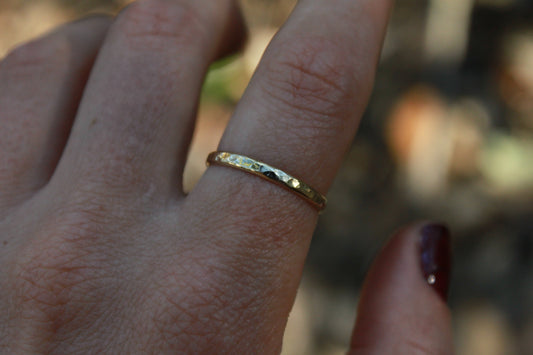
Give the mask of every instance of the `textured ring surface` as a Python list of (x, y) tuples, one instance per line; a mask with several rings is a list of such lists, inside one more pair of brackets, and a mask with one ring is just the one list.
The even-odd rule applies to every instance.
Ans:
[(209, 154), (206, 161), (207, 165), (214, 164), (236, 168), (260, 177), (283, 187), (295, 193), (316, 207), (319, 211), (323, 210), (326, 206), (327, 201), (326, 197), (302, 181), (282, 171), (267, 164), (249, 157), (233, 153), (216, 151)]

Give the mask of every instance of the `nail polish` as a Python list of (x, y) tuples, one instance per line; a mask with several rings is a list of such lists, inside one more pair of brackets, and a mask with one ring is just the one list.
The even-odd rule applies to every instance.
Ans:
[(420, 242), (421, 262), (421, 266), (424, 277), (426, 281), (440, 296), (446, 303), (447, 299), (451, 270), (451, 247), (449, 230), (446, 226), (438, 224), (428, 224), (421, 228), (420, 232), (421, 236)]

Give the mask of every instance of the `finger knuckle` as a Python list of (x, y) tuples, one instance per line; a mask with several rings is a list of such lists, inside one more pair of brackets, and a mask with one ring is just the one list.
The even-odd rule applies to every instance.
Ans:
[[(301, 222), (301, 219), (304, 213), (292, 213), (280, 214), (278, 209), (274, 208), (269, 200), (265, 201), (249, 202), (256, 196), (270, 196), (277, 200), (285, 200), (287, 192), (276, 186), (252, 186), (248, 187), (243, 184), (235, 195), (231, 202), (227, 202), (224, 207), (228, 214), (225, 219), (222, 229), (228, 234), (233, 233), (247, 236), (240, 246), (241, 250), (245, 250), (250, 254), (256, 254), (257, 257), (261, 256), (261, 250), (267, 250), (270, 248), (281, 250), (285, 248), (290, 248), (295, 241), (295, 234), (292, 226), (296, 225)], [(223, 249), (228, 247), (221, 243), (220, 247)], [(218, 239), (213, 242), (218, 244)]]
[(288, 115), (289, 124), (294, 124), (300, 129), (308, 128), (320, 135), (327, 133), (335, 135), (345, 126), (345, 118), (348, 105), (352, 104), (352, 98), (357, 90), (358, 83), (356, 79), (355, 68), (351, 65), (348, 50), (333, 40), (314, 36), (306, 36), (280, 43), (272, 55), (265, 75), (267, 83), (265, 88), (273, 106)]
[[(79, 178), (70, 187), (71, 193), (75, 195), (73, 199), (81, 203), (96, 203), (94, 207), (106, 210), (111, 215), (119, 220), (128, 219), (126, 211), (132, 215), (136, 215), (138, 205), (125, 206), (125, 200), (131, 201), (129, 198), (137, 199), (137, 195), (131, 193), (143, 191), (142, 200), (137, 203), (151, 203), (157, 188), (153, 181), (153, 177), (146, 174), (145, 169), (139, 159), (134, 153), (125, 151), (126, 149), (120, 148), (109, 153), (107, 157), (99, 159), (81, 169)], [(106, 218), (100, 212), (96, 211), (101, 217)], [(114, 207), (109, 205), (114, 203)], [(93, 201), (86, 201), (90, 199)]]
[(168, 40), (172, 41), (174, 46), (186, 45), (190, 45), (198, 41), (198, 37), (204, 37), (207, 32), (203, 19), (199, 11), (195, 10), (193, 6), (182, 1), (146, 0), (141, 0), (130, 5), (119, 15), (116, 23), (116, 27), (125, 37), (128, 44), (134, 47), (145, 48), (153, 50), (158, 50), (168, 48)]

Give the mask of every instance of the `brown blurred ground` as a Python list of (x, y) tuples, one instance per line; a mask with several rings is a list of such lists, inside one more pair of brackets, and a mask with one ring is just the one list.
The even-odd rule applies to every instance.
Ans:
[[(450, 303), (454, 314), (458, 354), (533, 354), (533, 2), (525, 0), (406, 0), (397, 2), (383, 54), (373, 97), (343, 168), (329, 195), (329, 207), (322, 216), (313, 241), (303, 281), (288, 327), (284, 354), (341, 354), (345, 351), (354, 318), (359, 289), (372, 258), (386, 238), (400, 225), (416, 219), (434, 219), (447, 222), (454, 233), (455, 267)], [(250, 42), (243, 56), (212, 72), (206, 82), (196, 135), (185, 177), (186, 188), (190, 189), (203, 170), (205, 155), (215, 148), (222, 131), (264, 48), (275, 31), (288, 15), (295, 1), (241, 0), (250, 29)], [(0, 4), (0, 57), (14, 46), (59, 24), (92, 11), (116, 12), (127, 1), (3, 0)]]

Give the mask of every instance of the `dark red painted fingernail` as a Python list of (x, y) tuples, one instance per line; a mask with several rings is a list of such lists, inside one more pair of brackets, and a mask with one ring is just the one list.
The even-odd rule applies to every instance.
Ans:
[(446, 226), (438, 224), (428, 224), (421, 228), (420, 232), (421, 234), (420, 246), (421, 256), (421, 266), (425, 280), (442, 298), (446, 303), (448, 295), (448, 291), (451, 273), (451, 247), (449, 230)]

